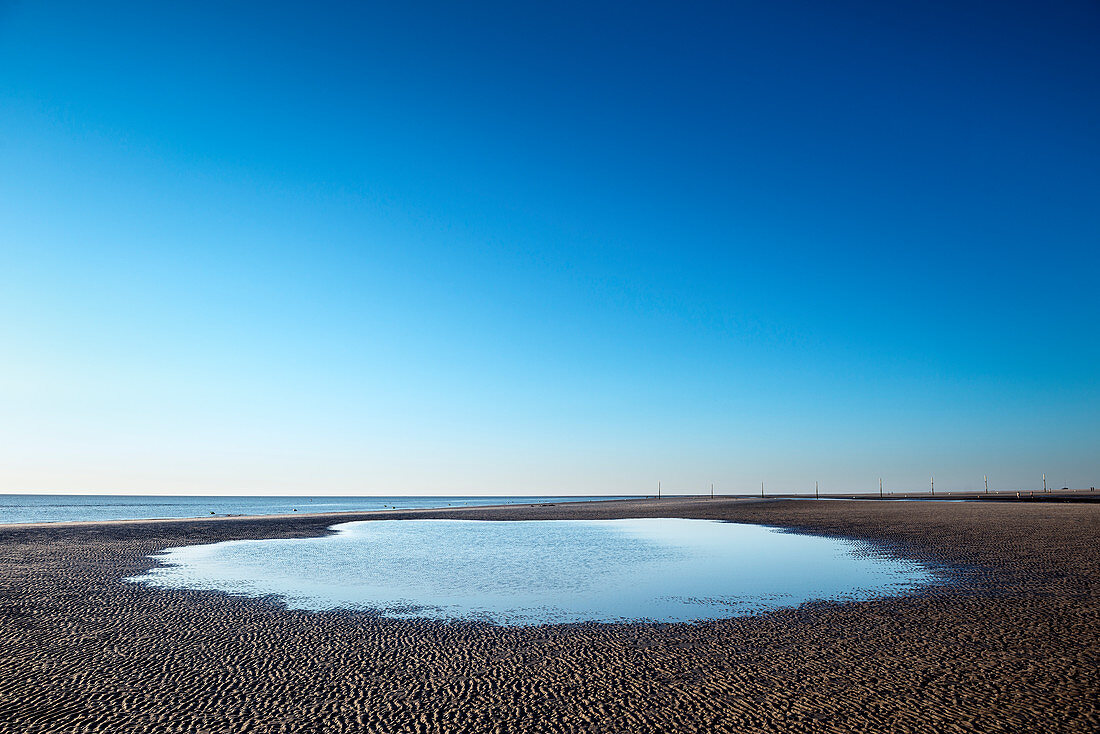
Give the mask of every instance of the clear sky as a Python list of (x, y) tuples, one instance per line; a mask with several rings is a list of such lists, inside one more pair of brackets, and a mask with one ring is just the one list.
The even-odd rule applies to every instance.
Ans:
[(774, 491), (853, 490), (925, 488), (934, 473), (938, 488), (1016, 487), (1100, 485), (1100, 6), (1093, 2), (779, 2), (755, 3), (416, 3), (28, 2), (0, 4), (0, 491), (381, 494), (645, 493), (661, 480), (666, 491)]

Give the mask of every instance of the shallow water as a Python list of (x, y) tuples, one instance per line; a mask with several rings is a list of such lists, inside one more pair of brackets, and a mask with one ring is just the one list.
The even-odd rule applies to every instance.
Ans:
[(129, 495), (62, 495), (0, 494), (0, 524), (49, 522), (204, 517), (234, 515), (257, 515), (336, 512), (399, 509), (457, 507), (465, 506), (625, 499), (629, 497), (450, 496), (353, 496), (331, 497), (297, 496), (197, 496)]
[(503, 624), (526, 624), (638, 620), (681, 622), (739, 616), (820, 599), (863, 599), (911, 592), (932, 579), (931, 573), (916, 563), (890, 558), (849, 541), (788, 533), (760, 526), (685, 519), (635, 519), (600, 521), (486, 521), (418, 520), (355, 522), (334, 526), (338, 533), (321, 538), (234, 541), (172, 549), (155, 556), (162, 564), (129, 581), (176, 589), (214, 590), (249, 596), (276, 596), (290, 608), (310, 610), (348, 609), (370, 611), (390, 617), (423, 617), (442, 620), (477, 620)]

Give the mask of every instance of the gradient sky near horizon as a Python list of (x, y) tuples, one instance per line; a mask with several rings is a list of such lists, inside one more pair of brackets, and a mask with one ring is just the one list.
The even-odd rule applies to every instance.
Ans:
[(1100, 485), (1100, 6), (1093, 2), (777, 2), (759, 3), (0, 3), (0, 492), (555, 494), (674, 492), (723, 492), (839, 490), (924, 489), (934, 474), (937, 488), (1019, 487)]

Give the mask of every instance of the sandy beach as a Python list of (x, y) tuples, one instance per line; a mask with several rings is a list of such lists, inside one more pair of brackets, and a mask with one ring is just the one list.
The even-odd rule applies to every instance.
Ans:
[[(675, 499), (350, 514), (0, 527), (0, 732), (155, 732), (710, 731), (1095, 731), (1100, 729), (1100, 507), (1096, 504)], [(380, 619), (363, 614), (290, 612), (276, 603), (212, 593), (156, 589), (123, 582), (155, 564), (149, 555), (167, 547), (243, 538), (304, 537), (322, 534), (335, 522), (368, 518), (393, 519), (421, 517), (512, 520), (644, 517), (710, 518), (762, 524), (865, 541), (942, 569), (947, 580), (913, 596), (864, 602), (822, 602), (760, 616), (686, 625), (597, 624), (516, 628)]]

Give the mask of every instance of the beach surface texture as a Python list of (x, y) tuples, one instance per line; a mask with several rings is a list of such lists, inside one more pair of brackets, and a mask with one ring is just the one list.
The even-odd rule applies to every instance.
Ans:
[[(824, 501), (672, 498), (662, 499), (323, 515), (0, 526), (0, 732), (455, 732), (1012, 731), (1100, 731), (1100, 504)], [(332, 524), (359, 519), (608, 519), (631, 517), (683, 517), (755, 523), (863, 541), (942, 571), (942, 580), (913, 595), (859, 602), (822, 601), (756, 616), (689, 624), (593, 624), (523, 627), (385, 619), (362, 613), (289, 611), (275, 601), (207, 592), (158, 589), (124, 582), (156, 564), (150, 555), (165, 548), (235, 539), (305, 537), (324, 534)]]

